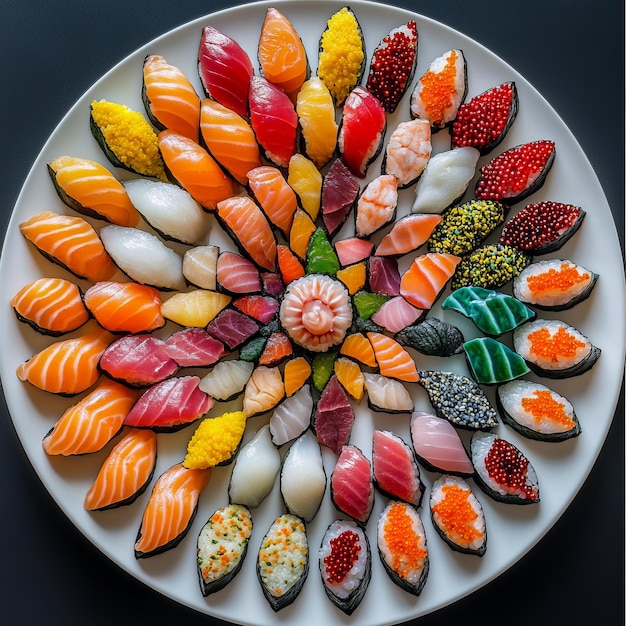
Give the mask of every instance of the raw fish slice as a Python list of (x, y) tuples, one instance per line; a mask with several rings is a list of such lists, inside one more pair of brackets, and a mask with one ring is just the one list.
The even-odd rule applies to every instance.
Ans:
[(179, 463), (166, 470), (158, 479), (154, 486), (144, 512), (134, 548), (136, 558), (146, 558), (166, 551), (178, 545), (186, 535), (196, 514), (200, 495), (208, 484), (211, 474), (211, 469), (198, 470), (188, 469)]
[(214, 320), (219, 313), (231, 302), (231, 297), (225, 294), (207, 290), (199, 289), (187, 292), (177, 293), (162, 302), (161, 314), (167, 319), (186, 327), (204, 327)]
[(283, 374), (286, 396), (289, 397), (295, 394), (309, 379), (312, 373), (312, 366), (306, 358), (301, 356), (289, 360), (284, 367)]
[(191, 469), (204, 469), (227, 465), (232, 462), (240, 448), (245, 429), (247, 418), (243, 411), (229, 411), (217, 416), (208, 417), (202, 420), (195, 430), (187, 445), (187, 450), (183, 462), (184, 466)]
[(161, 339), (150, 334), (135, 334), (122, 337), (116, 340), (109, 345), (100, 358), (98, 365), (101, 371), (111, 378), (134, 387), (147, 387), (172, 376), (178, 372), (180, 366), (168, 353), (166, 343)]
[(401, 294), (401, 277), (397, 260), (393, 257), (384, 257), (372, 256), (369, 260), (369, 282), (370, 290), (375, 294), (379, 294), (389, 296), (396, 296)]
[(448, 420), (426, 413), (417, 411), (412, 414), (410, 424), (411, 436), (414, 449), (419, 461), (430, 471), (437, 471), (462, 476), (470, 476), (475, 472), (472, 463), (454, 426)]
[(229, 353), (223, 344), (211, 336), (204, 328), (190, 327), (174, 332), (165, 339), (166, 350), (169, 356), (175, 360), (180, 367), (205, 367), (213, 364)]
[(326, 228), (330, 236), (334, 235), (344, 223), (351, 209), (356, 203), (360, 191), (360, 187), (357, 179), (348, 168), (341, 159), (336, 159), (329, 168), (323, 180), (321, 201), (322, 217)]
[(20, 380), (27, 381), (40, 389), (52, 393), (68, 396), (72, 396), (88, 389), (99, 378), (98, 362), (105, 349), (113, 341), (114, 336), (106, 330), (99, 329), (74, 338), (56, 342), (45, 348), (17, 367), (16, 373)]
[(394, 175), (398, 180), (398, 185), (400, 189), (408, 187), (418, 179), (426, 167), (432, 153), (431, 128), (427, 120), (416, 119), (399, 123), (391, 135), (386, 146), (382, 168), (383, 173)]
[(417, 214), (404, 217), (396, 222), (389, 233), (383, 237), (377, 246), (375, 252), (376, 256), (400, 256), (414, 251), (428, 241), (430, 236), (442, 219), (441, 215), (435, 214)]
[(158, 290), (150, 286), (129, 282), (102, 281), (94, 284), (84, 293), (84, 303), (100, 326), (111, 332), (118, 333), (124, 332), (133, 333), (150, 332), (165, 326), (165, 320), (161, 313), (161, 298)]
[(414, 408), (413, 400), (407, 389), (400, 381), (377, 374), (364, 372), (365, 384), (365, 388), (368, 398), (368, 405), (372, 410), (390, 413), (401, 413), (412, 412)]
[(371, 255), (374, 246), (373, 242), (366, 239), (362, 239), (355, 237), (337, 241), (334, 245), (336, 253), (342, 266), (348, 266), (366, 259)]
[(59, 278), (40, 278), (24, 286), (11, 297), (10, 302), (19, 320), (29, 324), (37, 331), (48, 335), (57, 336), (77, 329), (89, 320), (90, 314), (83, 302), (80, 288), (75, 284), (67, 280)]
[(352, 333), (346, 337), (340, 349), (340, 353), (365, 365), (371, 367), (376, 367), (377, 365), (373, 348), (371, 342), (361, 333)]
[(382, 174), (369, 182), (357, 200), (356, 211), (356, 237), (366, 237), (379, 230), (394, 219), (398, 201), (398, 179), (390, 174)]
[(231, 350), (241, 345), (259, 331), (259, 324), (255, 321), (242, 313), (233, 309), (225, 309), (214, 318), (207, 326), (207, 330), (210, 334), (230, 348)]
[(143, 493), (152, 479), (156, 465), (157, 449), (157, 435), (150, 430), (138, 429), (130, 429), (114, 446), (102, 465), (94, 482), (86, 493), (84, 501), (84, 508), (89, 511), (98, 511), (131, 504)]
[(122, 226), (137, 226), (140, 217), (124, 189), (123, 185), (107, 168), (92, 160), (68, 156), (63, 156), (55, 159), (47, 164), (48, 171), (52, 179), (54, 186), (62, 201), (74, 210), (86, 216), (104, 220)]
[(372, 344), (381, 375), (390, 378), (392, 378), (406, 382), (417, 382), (419, 378), (414, 360), (404, 348), (399, 343), (389, 336), (376, 332), (368, 332), (367, 336)]
[(272, 490), (281, 466), (281, 459), (279, 451), (272, 443), (268, 425), (263, 425), (254, 435), (240, 450), (233, 467), (228, 488), (229, 501), (233, 504), (239, 504), (251, 508), (257, 508)]
[(332, 276), (340, 269), (339, 261), (324, 229), (318, 228), (313, 234), (310, 239), (306, 257), (306, 266), (307, 274), (324, 274)]
[(228, 292), (238, 294), (247, 294), (261, 291), (261, 284), (260, 275), (258, 269), (252, 262), (238, 254), (226, 251), (220, 254), (217, 261), (217, 280), (219, 287)]
[(276, 266), (276, 240), (270, 224), (260, 208), (250, 197), (238, 196), (219, 202), (217, 206), (217, 215), (232, 236), (236, 244), (260, 267), (273, 272)]
[(310, 239), (317, 228), (316, 224), (312, 219), (309, 214), (302, 209), (298, 208), (295, 213), (291, 230), (289, 236), (289, 248), (301, 259), (305, 259)]
[(423, 496), (424, 490), (420, 477), (420, 472), (411, 449), (400, 437), (389, 431), (375, 429), (373, 433), (372, 458), (373, 477), (377, 488), (388, 497), (401, 500), (415, 506), (419, 506)]
[(293, 221), (293, 217), (298, 204), (296, 195), (279, 169), (273, 166), (261, 166), (248, 172), (248, 181), (250, 189), (254, 197), (272, 224), (280, 229), (284, 235), (288, 236)]
[(364, 178), (370, 164), (378, 155), (382, 147), (387, 123), (385, 111), (380, 101), (365, 88), (357, 85), (350, 93), (346, 99), (343, 108), (338, 139), (338, 148), (342, 160), (351, 172), (359, 178)]
[(182, 187), (206, 210), (211, 211), (216, 208), (217, 203), (234, 195), (235, 191), (234, 181), (225, 173), (217, 162), (202, 146), (190, 139), (171, 130), (164, 130), (158, 134), (158, 145), (168, 174), (168, 178)]
[(100, 385), (76, 404), (66, 410), (43, 440), (43, 447), (47, 454), (68, 456), (92, 453), (102, 449), (120, 432), (125, 418), (137, 399), (138, 392), (116, 382), (104, 380)]
[(453, 275), (457, 266), (461, 262), (461, 258), (454, 255), (442, 253), (429, 253), (419, 256), (412, 262), (410, 267), (402, 276), (400, 284), (400, 294), (411, 304), (420, 309), (429, 310), (433, 305)]
[(303, 277), (306, 272), (304, 267), (297, 255), (292, 252), (288, 246), (280, 244), (277, 247), (277, 257), (279, 270), (284, 284), (287, 285), (293, 281)]
[(367, 268), (366, 263), (363, 261), (354, 265), (340, 269), (336, 272), (336, 276), (346, 287), (351, 296), (364, 288), (367, 280)]
[(336, 148), (338, 132), (338, 125), (335, 119), (335, 108), (332, 95), (324, 82), (317, 76), (313, 76), (306, 81), (297, 95), (296, 106), (302, 138), (303, 138), (305, 155), (320, 169), (326, 165), (332, 157)]
[(337, 509), (361, 523), (366, 525), (372, 510), (375, 497), (375, 491), (371, 465), (360, 449), (353, 445), (344, 445), (341, 449), (330, 478), (331, 494), (332, 500)]
[(246, 118), (216, 101), (206, 98), (201, 104), (200, 115), (200, 130), (203, 142), (209, 152), (218, 163), (241, 185), (247, 185), (247, 175), (250, 170), (262, 165), (261, 153), (252, 128)]
[(317, 219), (321, 204), (321, 197), (323, 177), (315, 164), (309, 159), (302, 154), (296, 153), (290, 158), (288, 169), (287, 181), (298, 196), (301, 207), (313, 220)]
[(300, 37), (291, 23), (278, 9), (271, 7), (267, 9), (261, 29), (257, 51), (261, 75), (271, 82), (284, 90), (291, 100), (295, 102), (298, 93), (309, 74), (309, 65), (306, 50)]
[(116, 267), (95, 230), (86, 220), (80, 217), (62, 215), (49, 211), (44, 211), (19, 224), (20, 233), (27, 239), (47, 258), (63, 267), (77, 276), (94, 282), (111, 279), (116, 271)]
[(320, 393), (324, 391), (332, 377), (335, 363), (338, 355), (333, 351), (329, 351), (327, 352), (319, 353), (314, 355), (312, 361), (312, 382), (315, 389)]
[(401, 296), (395, 296), (381, 305), (381, 306), (371, 317), (372, 322), (380, 326), (387, 331), (394, 334), (415, 323), (424, 313), (424, 311), (416, 308), (410, 304)]
[(208, 24), (202, 30), (198, 53), (198, 69), (201, 82), (206, 95), (244, 117), (248, 116), (248, 94), (251, 77), (255, 73), (248, 54), (235, 40)]
[(258, 142), (262, 149), (267, 160), (278, 167), (287, 168), (291, 157), (297, 152), (297, 138), (298, 118), (294, 104), (280, 87), (275, 86), (262, 76), (253, 76), (250, 81), (249, 105), (250, 109), (250, 121)]
[(364, 384), (365, 380), (360, 367), (356, 362), (346, 357), (340, 357), (335, 360), (333, 367), (333, 371), (338, 381), (348, 394), (357, 401), (360, 400), (364, 392)]
[(310, 385), (305, 384), (297, 391), (283, 401), (273, 411), (269, 421), (269, 425), (272, 441), (277, 447), (295, 439), (301, 435), (309, 428), (311, 421), (313, 409), (313, 400)]
[(154, 235), (136, 228), (124, 227), (109, 225), (100, 230), (100, 234), (106, 250), (123, 272), (136, 282), (158, 288), (181, 290), (185, 288), (185, 282), (182, 272), (182, 257), (172, 249), (168, 247)]
[(160, 130), (168, 128), (198, 142), (199, 133), (200, 99), (193, 85), (181, 69), (169, 63), (161, 56), (152, 54), (145, 57), (143, 65), (142, 96), (145, 109), (151, 122)]
[(167, 379), (156, 384), (144, 391), (125, 419), (125, 425), (141, 428), (149, 428), (158, 432), (168, 432), (178, 430), (197, 420), (210, 410), (215, 401), (199, 388), (200, 379), (196, 376), (181, 376)]
[(265, 325), (269, 324), (275, 316), (279, 308), (279, 302), (274, 298), (270, 296), (254, 295), (244, 296), (233, 301), (233, 306), (245, 314), (255, 319)]
[(190, 283), (204, 290), (217, 291), (217, 281), (216, 277), (217, 267), (217, 260), (219, 253), (219, 247), (214, 245), (206, 245), (204, 246), (199, 246), (186, 250), (183, 256), (183, 264), (182, 271), (185, 279)]
[(218, 362), (211, 371), (202, 378), (199, 384), (199, 388), (204, 391), (211, 397), (217, 400), (224, 401), (230, 400), (242, 393), (252, 373), (254, 366), (252, 363), (236, 359), (224, 361)]
[(348, 443), (355, 419), (355, 414), (347, 395), (336, 376), (333, 374), (324, 388), (315, 408), (313, 423), (315, 433), (321, 445), (331, 449), (334, 453), (339, 454), (343, 446)]
[(285, 394), (284, 386), (280, 370), (276, 367), (258, 366), (254, 370), (247, 383), (244, 392), (243, 405), (243, 409), (247, 416), (250, 417), (264, 413), (273, 409), (281, 402)]
[[(373, 315), (379, 310), (384, 303), (392, 298), (388, 295), (361, 290), (354, 296), (353, 300), (356, 311), (360, 319), (366, 321), (370, 320)], [(375, 359), (373, 365), (376, 366)]]
[(202, 243), (208, 235), (211, 226), (210, 217), (202, 208), (198, 202), (194, 200), (189, 192), (174, 184), (146, 179), (134, 179), (123, 184), (134, 206), (144, 218), (163, 238), (191, 245)]
[(259, 365), (274, 366), (281, 363), (293, 355), (293, 346), (288, 336), (283, 331), (276, 331), (271, 333), (267, 339), (263, 350), (259, 358)]

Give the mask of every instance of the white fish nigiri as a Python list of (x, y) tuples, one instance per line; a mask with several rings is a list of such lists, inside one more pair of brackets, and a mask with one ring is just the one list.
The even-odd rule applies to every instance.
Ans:
[(188, 282), (203, 289), (215, 291), (217, 288), (217, 262), (220, 250), (218, 246), (212, 245), (198, 246), (186, 250), (183, 256), (183, 275)]
[(250, 377), (254, 368), (254, 364), (248, 361), (232, 359), (218, 362), (200, 381), (199, 388), (216, 400), (225, 401), (229, 400), (242, 393), (246, 384)]
[(439, 153), (431, 157), (415, 188), (416, 197), (412, 209), (412, 213), (441, 213), (463, 196), (475, 174), (480, 152), (472, 147), (459, 147)]
[(272, 444), (268, 426), (266, 425), (258, 430), (251, 440), (242, 447), (233, 466), (229, 487), (229, 499), (232, 504), (238, 504), (253, 508), (257, 507), (269, 494), (273, 487), (281, 465), (280, 455), (277, 448)]
[(364, 372), (365, 383), (365, 387), (368, 397), (368, 405), (374, 410), (382, 411), (391, 413), (408, 412), (413, 411), (414, 406), (413, 401), (407, 389), (400, 381), (377, 374)]
[(306, 384), (295, 393), (286, 399), (274, 409), (269, 421), (269, 426), (272, 440), (275, 445), (280, 446), (299, 437), (310, 425), (313, 408), (313, 400), (310, 385)]

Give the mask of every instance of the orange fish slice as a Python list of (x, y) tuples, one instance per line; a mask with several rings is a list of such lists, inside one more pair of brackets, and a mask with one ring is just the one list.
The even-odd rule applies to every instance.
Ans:
[(280, 273), (284, 284), (286, 285), (295, 280), (304, 276), (305, 272), (304, 267), (296, 255), (290, 250), (288, 246), (281, 244), (277, 246), (277, 256)]
[(136, 559), (149, 557), (166, 551), (177, 546), (187, 533), (197, 511), (199, 497), (208, 484), (211, 474), (211, 469), (187, 469), (180, 463), (171, 467), (162, 474), (155, 484), (145, 509), (134, 550)]
[(294, 252), (302, 259), (306, 259), (306, 254), (310, 240), (317, 227), (315, 223), (307, 212), (298, 208), (294, 215), (292, 226), (289, 237), (289, 247)]
[(64, 456), (86, 454), (101, 450), (121, 430), (124, 419), (139, 396), (139, 392), (114, 381), (103, 378), (102, 383), (82, 400), (65, 411), (53, 428), (45, 437), (42, 445), (47, 454)]
[(217, 204), (217, 215), (232, 235), (234, 240), (242, 247), (251, 259), (261, 267), (271, 271), (275, 271), (276, 261), (276, 240), (270, 224), (260, 208), (249, 196), (238, 196), (226, 199)]
[(173, 179), (182, 187), (201, 205), (207, 210), (214, 210), (218, 202), (234, 195), (234, 181), (224, 173), (217, 161), (202, 147), (196, 142), (171, 130), (164, 130), (159, 133), (158, 140), (159, 149), (167, 169)]
[(247, 174), (251, 170), (262, 165), (260, 149), (250, 123), (237, 113), (216, 101), (211, 99), (204, 99), (201, 104), (200, 127), (202, 138), (209, 152), (218, 163), (231, 174), (236, 181), (242, 185), (247, 185)]
[(287, 182), (297, 194), (301, 207), (310, 216), (312, 220), (316, 220), (321, 206), (321, 199), (323, 180), (322, 175), (313, 161), (302, 155), (297, 153), (292, 156), (289, 162), (288, 169)]
[(96, 282), (102, 280), (108, 280), (116, 273), (117, 269), (104, 247), (94, 228), (82, 217), (62, 215), (49, 211), (43, 211), (19, 225), (20, 231), (26, 239), (32, 242), (43, 255), (80, 277)]
[(280, 371), (278, 367), (258, 366), (253, 372), (245, 387), (243, 402), (243, 410), (249, 418), (250, 417), (264, 413), (276, 407), (284, 397), (285, 393), (284, 385)]
[(181, 69), (168, 63), (161, 55), (147, 55), (144, 61), (143, 70), (142, 97), (146, 111), (151, 121), (159, 130), (170, 129), (197, 142), (199, 137), (200, 98), (189, 80)]
[(334, 364), (334, 373), (338, 381), (348, 394), (356, 400), (360, 400), (363, 395), (364, 391), (365, 378), (358, 364), (354, 361), (345, 357), (339, 357)]
[(268, 338), (263, 351), (259, 358), (259, 365), (273, 366), (278, 364), (293, 354), (293, 346), (285, 333), (281, 332), (273, 332)]
[(416, 214), (407, 216), (397, 221), (389, 233), (384, 236), (376, 248), (375, 253), (378, 256), (399, 256), (411, 252), (426, 243), (435, 228), (442, 221), (442, 216), (438, 214), (428, 214)]
[(295, 192), (289, 185), (280, 170), (273, 166), (261, 166), (248, 172), (248, 178), (250, 190), (272, 224), (276, 226), (287, 236), (291, 228), (295, 212), (298, 207), (297, 197)]
[(344, 341), (340, 349), (340, 353), (370, 367), (376, 367), (377, 363), (372, 345), (362, 333), (355, 333), (347, 336)]
[(165, 319), (161, 313), (161, 299), (159, 291), (152, 287), (132, 282), (123, 283), (108, 281), (103, 281), (93, 285), (84, 293), (84, 301), (86, 306), (100, 325), (111, 332), (123, 332), (136, 333), (153, 331), (165, 325)]
[(11, 298), (10, 303), (20, 320), (29, 324), (38, 331), (42, 333), (57, 336), (77, 329), (90, 319), (89, 311), (84, 305), (80, 288), (75, 284), (62, 278), (40, 278), (24, 286)]
[(75, 395), (87, 389), (96, 382), (100, 374), (97, 366), (101, 355), (114, 338), (112, 334), (105, 330), (99, 329), (76, 338), (56, 342), (41, 351), (28, 360), (17, 367), (16, 373), (20, 380), (29, 382), (42, 390), (57, 394), (69, 396)]
[(429, 253), (416, 257), (408, 269), (401, 278), (400, 285), (400, 293), (409, 303), (420, 309), (428, 310), (432, 307), (437, 298), (453, 275), (457, 266), (462, 259), (458, 256), (442, 253)]
[(130, 429), (114, 446), (102, 465), (94, 482), (86, 494), (84, 502), (84, 508), (90, 511), (107, 509), (130, 504), (145, 490), (153, 475), (156, 463), (157, 449), (157, 436), (154, 431), (147, 429)]
[(287, 396), (291, 396), (305, 384), (311, 375), (312, 371), (311, 363), (304, 357), (298, 357), (291, 359), (285, 364), (283, 374), (285, 392)]
[(415, 362), (408, 352), (394, 339), (381, 333), (375, 332), (368, 332), (367, 336), (372, 345), (381, 375), (387, 377), (406, 382), (419, 382), (419, 377)]
[(123, 185), (107, 168), (92, 160), (67, 156), (61, 156), (48, 163), (47, 167), (57, 192), (64, 203), (74, 210), (87, 216), (102, 219), (121, 226), (137, 226), (141, 216), (131, 202)]

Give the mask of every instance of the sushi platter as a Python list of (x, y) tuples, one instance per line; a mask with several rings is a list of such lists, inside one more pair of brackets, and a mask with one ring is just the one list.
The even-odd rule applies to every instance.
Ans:
[(41, 150), (14, 206), (0, 259), (2, 348), (0, 355), (2, 388), (16, 435), (43, 486), (86, 540), (132, 578), (197, 614), (240, 625), (335, 623), (376, 626), (417, 620), (464, 599), (514, 566), (552, 529), (581, 489), (609, 433), (622, 382), (626, 341), (623, 262), (609, 203), (585, 154), (561, 118), (522, 75), (473, 39), (417, 12), (380, 3), (278, 0), (253, 3), (202, 15), (142, 45), (90, 86), (67, 113)]

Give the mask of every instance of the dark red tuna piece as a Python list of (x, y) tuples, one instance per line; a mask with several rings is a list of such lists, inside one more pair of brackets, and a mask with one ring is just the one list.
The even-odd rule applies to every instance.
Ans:
[(190, 327), (175, 332), (165, 339), (167, 353), (182, 367), (202, 367), (212, 365), (228, 353), (223, 343), (211, 336), (205, 329)]
[(391, 257), (384, 257), (372, 256), (369, 260), (369, 280), (370, 290), (375, 293), (392, 296), (396, 296), (400, 294), (400, 276), (397, 258)]
[(416, 67), (418, 39), (417, 24), (413, 19), (392, 30), (380, 42), (374, 51), (371, 59), (369, 73), (366, 84), (367, 89), (378, 98), (386, 112), (393, 113), (411, 83)]
[(370, 462), (356, 446), (350, 445), (344, 445), (332, 473), (330, 483), (332, 500), (337, 509), (358, 521), (365, 524), (369, 518), (373, 507), (375, 494), (373, 476)]
[(475, 147), (483, 156), (492, 150), (503, 140), (517, 116), (519, 103), (517, 89), (514, 81), (510, 81), (492, 88), (476, 96), (460, 106), (457, 116), (451, 127), (451, 147)]
[(272, 272), (262, 272), (261, 277), (263, 292), (268, 295), (273, 296), (279, 296), (285, 291), (285, 287), (280, 274)]
[(240, 312), (233, 309), (224, 309), (211, 321), (207, 327), (208, 333), (221, 342), (228, 346), (231, 350), (239, 346), (256, 334), (259, 330), (259, 325), (256, 321)]
[(257, 320), (266, 326), (272, 320), (278, 311), (280, 305), (276, 299), (270, 296), (250, 295), (236, 299), (232, 305), (245, 314)]
[(554, 160), (555, 154), (555, 142), (548, 140), (540, 140), (516, 146), (505, 151), (496, 157), (489, 163), (481, 168), (475, 191), (476, 198), (480, 200), (490, 200), (499, 201), (506, 204), (512, 204), (519, 201), (538, 190), (542, 186)]
[(350, 211), (356, 202), (360, 189), (359, 183), (341, 159), (335, 159), (324, 178), (322, 186), (321, 207), (323, 221), (327, 231), (331, 237), (338, 231), (345, 222)]
[(354, 421), (355, 415), (346, 393), (334, 374), (329, 380), (321, 394), (314, 413), (313, 422), (315, 433), (320, 444), (329, 448), (334, 452), (338, 454), (349, 439)]

